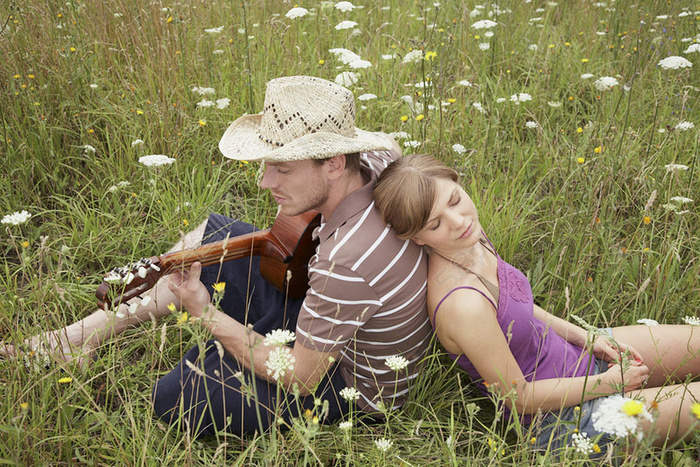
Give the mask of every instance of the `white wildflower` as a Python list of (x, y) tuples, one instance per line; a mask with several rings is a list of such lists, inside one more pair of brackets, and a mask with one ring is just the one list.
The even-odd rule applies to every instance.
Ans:
[(485, 51), (490, 49), (490, 43), (486, 42), (482, 42), (484, 43), (479, 43), (478, 47), (479, 47), (480, 50)]
[(689, 325), (694, 326), (700, 326), (700, 318), (696, 316), (686, 316), (683, 318), (683, 322)]
[(412, 141), (408, 141), (404, 142), (404, 147), (409, 148), (417, 148), (421, 146), (421, 142), (420, 141), (410, 140)]
[(532, 45), (528, 46), (528, 50), (535, 52), (539, 51), (538, 50), (538, 45), (536, 44), (530, 44)]
[(555, 108), (561, 107), (562, 103), (560, 102), (559, 102), (550, 101), (546, 103), (550, 106), (550, 107)]
[(11, 214), (5, 215), (0, 222), (0, 223), (4, 224), (19, 225), (24, 223), (32, 216), (26, 209), (21, 211), (15, 212)]
[(215, 93), (215, 89), (210, 87), (204, 87), (196, 86), (191, 89), (191, 91), (199, 94), (202, 95), (214, 94)]
[(477, 29), (490, 29), (496, 26), (498, 23), (495, 22), (490, 20), (481, 20), (472, 24), (472, 28)]
[(175, 159), (164, 155), (146, 155), (148, 156), (143, 156), (138, 159), (138, 162), (148, 167), (156, 167), (165, 165), (169, 165), (175, 162)]
[(640, 422), (644, 420), (652, 422), (652, 417), (641, 401), (628, 398), (618, 394), (604, 398), (600, 403), (598, 408), (592, 415), (593, 425), (596, 430), (620, 437), (624, 437), (633, 434), (640, 440), (643, 436)]
[(453, 151), (460, 155), (465, 154), (467, 150), (466, 149), (462, 144), (458, 144), (458, 143), (452, 146)]
[(346, 20), (341, 22), (335, 26), (336, 31), (337, 30), (344, 30), (351, 29), (356, 27), (358, 23), (354, 21), (352, 21)]
[(294, 341), (296, 337), (295, 336), (294, 332), (284, 329), (276, 329), (268, 333), (267, 333), (264, 339), (264, 345), (269, 346), (282, 346)]
[(290, 19), (294, 19), (302, 17), (307, 15), (308, 14), (308, 10), (302, 7), (295, 7), (291, 9), (285, 14), (286, 17)]
[(358, 79), (358, 75), (353, 72), (346, 71), (337, 75), (335, 79), (335, 83), (342, 86), (348, 87), (353, 85), (357, 83)]
[(671, 198), (670, 197), (670, 201), (675, 202), (681, 204), (692, 203), (694, 200), (690, 198), (679, 196), (675, 196)]
[(359, 96), (358, 95), (358, 100), (362, 101), (366, 101), (375, 99), (378, 97), (374, 94), (370, 93), (366, 93)]
[(669, 164), (665, 165), (665, 167), (668, 172), (677, 171), (682, 171), (687, 170), (690, 168), (688, 166), (681, 164)]
[(340, 422), (338, 426), (341, 430), (346, 432), (351, 430), (353, 425), (351, 420), (346, 420), (348, 421), (344, 421)]
[(201, 108), (206, 108), (211, 107), (215, 105), (215, 102), (210, 100), (204, 99), (202, 100), (196, 104), (196, 107)]
[(408, 139), (411, 137), (410, 136), (407, 132), (403, 131), (399, 131), (397, 132), (388, 133), (390, 137), (396, 140), (401, 139)]
[(475, 109), (481, 113), (484, 113), (485, 111), (482, 104), (478, 102), (475, 102), (471, 104)]
[(392, 60), (397, 57), (396, 56), (395, 54), (382, 54), (381, 57), (384, 60)]
[(98, 87), (98, 85), (94, 83), (93, 83), (88, 86), (93, 89), (99, 88)]
[(534, 129), (537, 128), (537, 123), (533, 121), (527, 121), (525, 124), (526, 128), (530, 129)]
[(484, 37), (489, 38), (494, 36), (494, 32), (492, 31), (487, 31), (485, 32), (484, 33)]
[(224, 28), (224, 26), (220, 26), (220, 27), (206, 29), (204, 30), (206, 33), (213, 34), (218, 34), (222, 32)]
[(339, 2), (334, 5), (336, 9), (340, 10), (342, 12), (348, 12), (353, 11), (356, 7), (350, 2), (346, 1), (342, 1), (340, 2)]
[(466, 87), (471, 87), (472, 85), (472, 83), (467, 80), (462, 80), (458, 82), (458, 86), (459, 85)]
[(604, 76), (595, 81), (594, 84), (595, 88), (601, 91), (604, 91), (612, 89), (612, 87), (619, 85), (618, 81), (615, 77)]
[(676, 130), (685, 131), (694, 128), (694, 123), (692, 122), (684, 121), (680, 121), (675, 127)]
[(666, 70), (673, 69), (689, 68), (692, 67), (692, 63), (688, 60), (682, 57), (678, 56), (670, 56), (658, 62), (658, 66)]
[(507, 101), (507, 99), (505, 98), (497, 98), (496, 101), (496, 103), (502, 103)]
[(409, 362), (405, 357), (399, 355), (397, 356), (391, 356), (385, 359), (385, 363), (388, 367), (395, 371), (400, 371), (404, 369), (408, 366)]
[(585, 73), (581, 75), (580, 78), (586, 80), (594, 77), (594, 74), (590, 73)]
[(522, 102), (531, 101), (533, 97), (529, 94), (525, 93), (519, 93), (517, 94), (511, 95), (510, 100), (511, 101), (518, 105)]
[(144, 141), (140, 139), (135, 139), (137, 140), (132, 141), (131, 146), (132, 148), (136, 146), (142, 146), (144, 143)]
[(655, 320), (646, 318), (642, 318), (637, 320), (637, 323), (642, 324), (643, 324), (649, 327), (657, 326), (660, 324)]
[(697, 52), (695, 53), (700, 53), (700, 43), (694, 43), (696, 44), (691, 44), (683, 53), (687, 54)]
[(285, 375), (287, 371), (292, 371), (295, 363), (295, 359), (291, 354), (291, 349), (285, 346), (281, 346), (275, 348), (271, 351), (265, 364), (267, 368), (267, 374), (272, 376), (275, 381), (277, 381)]
[(220, 49), (216, 49), (212, 51), (212, 54), (216, 55), (220, 55), (224, 53), (224, 50)]
[(227, 108), (230, 104), (230, 99), (228, 98), (222, 98), (217, 100), (216, 101), (216, 105), (217, 109), (223, 109)]
[(587, 433), (583, 432), (578, 433), (574, 433), (571, 438), (571, 443), (574, 448), (576, 452), (584, 454), (592, 454), (594, 442), (590, 439), (589, 440)]
[(402, 61), (402, 63), (406, 64), (407, 63), (415, 63), (420, 62), (421, 59), (422, 61), (423, 55), (423, 51), (419, 49), (415, 49), (407, 53), (404, 57)]
[(358, 400), (360, 396), (360, 393), (356, 388), (352, 387), (346, 387), (339, 391), (340, 396), (344, 398), (346, 401), (350, 402)]
[(386, 452), (390, 450), (393, 445), (393, 441), (389, 440), (385, 438), (381, 438), (374, 441), (376, 447), (381, 451)]
[(92, 153), (90, 154), (94, 154), (96, 153), (96, 149), (92, 146), (88, 144), (85, 145), (81, 147), (84, 149), (85, 154)]

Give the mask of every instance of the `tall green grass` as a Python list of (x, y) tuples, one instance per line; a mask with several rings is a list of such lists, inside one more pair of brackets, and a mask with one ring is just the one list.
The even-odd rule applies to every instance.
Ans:
[[(17, 342), (40, 331), (62, 326), (86, 315), (95, 306), (94, 291), (105, 271), (142, 256), (160, 254), (212, 211), (226, 213), (266, 227), (274, 214), (274, 202), (256, 186), (257, 166), (222, 159), (216, 143), (232, 119), (261, 110), (266, 81), (282, 75), (307, 74), (334, 80), (341, 71), (352, 71), (328, 50), (347, 47), (373, 65), (357, 71), (356, 96), (372, 92), (378, 98), (358, 103), (358, 127), (410, 134), (399, 142), (417, 142), (404, 150), (432, 153), (457, 168), (481, 210), (482, 222), (502, 257), (529, 274), (537, 302), (559, 316), (577, 315), (599, 326), (630, 324), (643, 317), (673, 324), (698, 313), (700, 301), (698, 222), (698, 129), (674, 129), (682, 120), (700, 125), (698, 54), (682, 54), (699, 31), (698, 11), (684, 10), (682, 2), (620, 0), (613, 2), (524, 2), (508, 0), (481, 8), (476, 1), (353, 2), (364, 7), (344, 14), (328, 2), (299, 3), (312, 13), (293, 20), (284, 16), (293, 3), (256, 1), (179, 1), (107, 0), (99, 2), (11, 1), (0, 3), (0, 216), (25, 209), (33, 215), (23, 226), (4, 226), (0, 235), (0, 338)], [(436, 345), (408, 405), (379, 426), (357, 422), (350, 432), (301, 420), (288, 431), (195, 441), (155, 420), (149, 406), (150, 385), (204, 336), (198, 326), (171, 318), (130, 331), (106, 344), (88, 369), (59, 364), (32, 372), (22, 360), (0, 362), (0, 458), (5, 464), (216, 465), (298, 464), (335, 465), (580, 465), (585, 460), (571, 450), (561, 457), (529, 450), (529, 434), (521, 426), (498, 423), (492, 402), (482, 399)], [(642, 444), (622, 456), (623, 465), (689, 465), (697, 456), (698, 437), (695, 433), (686, 443), (658, 452)], [(153, 171), (138, 164), (138, 156), (161, 153), (177, 159), (174, 165)], [(662, 70), (656, 63), (668, 55), (681, 55), (695, 63), (692, 69)], [(676, 195), (695, 199), (678, 214), (665, 208)], [(486, 17), (498, 22), (490, 38), (471, 24)], [(601, 76), (616, 77), (620, 84), (605, 92), (592, 85)], [(433, 58), (403, 64), (403, 56), (419, 48)], [(231, 98), (227, 108), (196, 106), (203, 99)], [(381, 437), (394, 441), (391, 449), (382, 453), (373, 443)], [(215, 88), (213, 95), (201, 96), (191, 90), (197, 86)], [(343, 19), (359, 23), (352, 30), (335, 29)], [(509, 99), (518, 92), (533, 98), (517, 105)], [(687, 170), (666, 170), (668, 163), (688, 166)], [(218, 34), (204, 31), (224, 26)], [(413, 108), (401, 97), (411, 96)]]

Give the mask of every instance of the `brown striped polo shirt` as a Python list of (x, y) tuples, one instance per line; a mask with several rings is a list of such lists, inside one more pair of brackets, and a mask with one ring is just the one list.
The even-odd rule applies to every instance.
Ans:
[[(410, 241), (400, 240), (383, 221), (372, 200), (372, 192), (378, 175), (390, 161), (401, 155), (387, 151), (362, 153), (362, 172), (371, 180), (357, 191), (353, 192), (338, 206), (329, 219), (324, 219), (316, 233), (320, 241), (316, 254), (309, 263), (310, 287), (300, 312), (297, 324), (297, 343), (323, 352), (340, 351), (338, 366), (347, 385), (356, 388), (361, 394), (357, 407), (368, 412), (378, 412), (380, 400), (386, 408), (396, 408), (403, 405), (411, 383), (418, 375), (419, 363), (425, 355), (431, 336), (431, 330), (426, 311), (427, 259), (424, 250)], [(407, 368), (397, 372), (386, 366), (385, 359), (392, 356), (401, 356), (408, 360)]]

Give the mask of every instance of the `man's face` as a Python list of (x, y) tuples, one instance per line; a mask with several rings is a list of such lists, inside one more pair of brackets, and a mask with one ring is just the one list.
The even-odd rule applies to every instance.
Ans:
[(280, 162), (266, 162), (265, 171), (260, 183), (260, 187), (271, 191), (283, 214), (293, 216), (312, 210), (322, 211), (323, 206), (329, 198), (330, 189), (328, 180), (322, 166), (317, 165), (311, 160), (304, 160), (300, 161)]

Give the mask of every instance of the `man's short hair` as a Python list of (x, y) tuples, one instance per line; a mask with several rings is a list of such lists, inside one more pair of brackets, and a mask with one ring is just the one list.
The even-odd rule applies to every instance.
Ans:
[[(346, 164), (346, 169), (351, 173), (359, 173), (361, 165), (360, 152), (357, 153), (345, 154)], [(317, 166), (322, 166), (329, 158), (324, 159), (312, 159)]]

